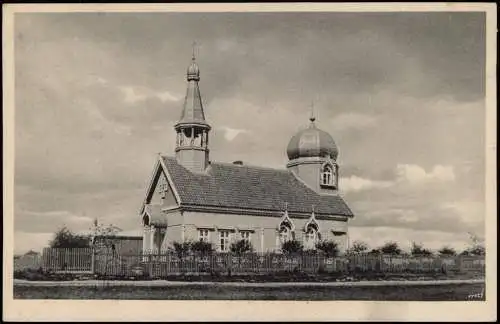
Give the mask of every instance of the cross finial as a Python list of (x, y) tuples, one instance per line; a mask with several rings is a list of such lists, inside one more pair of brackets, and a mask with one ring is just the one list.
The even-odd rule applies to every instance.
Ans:
[(312, 208), (312, 212), (314, 215), (315, 211), (315, 206), (313, 203)]
[(314, 122), (316, 118), (315, 119), (314, 110), (314, 101), (311, 101), (311, 114), (309, 120), (312, 122)]
[(285, 209), (287, 212), (288, 208), (288, 202), (285, 202)]
[(192, 59), (194, 62), (195, 58), (195, 51), (196, 41), (193, 41), (192, 46)]

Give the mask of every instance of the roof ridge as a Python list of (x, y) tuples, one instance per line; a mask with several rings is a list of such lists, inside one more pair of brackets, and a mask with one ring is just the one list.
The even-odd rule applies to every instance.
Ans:
[[(268, 170), (279, 171), (288, 173), (292, 171), (285, 168), (282, 169), (263, 166), (251, 164), (244, 164), (238, 165), (240, 164), (235, 164), (232, 162), (218, 161), (210, 160), (209, 165), (217, 164), (215, 165), (229, 166), (241, 168), (242, 167), (247, 167), (257, 169), (263, 169)], [(167, 158), (172, 160), (176, 160), (177, 159), (173, 156), (165, 155), (160, 155), (164, 158)]]
[(210, 161), (210, 164), (217, 164), (225, 166), (231, 166), (237, 168), (247, 167), (248, 168), (261, 169), (277, 171), (284, 172), (290, 172), (290, 170), (286, 169), (282, 169), (269, 167), (257, 165), (249, 164), (235, 164), (232, 162), (226, 162), (214, 161)]

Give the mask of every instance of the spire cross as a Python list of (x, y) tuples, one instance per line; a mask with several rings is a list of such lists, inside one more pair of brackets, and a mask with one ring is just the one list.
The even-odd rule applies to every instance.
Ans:
[(312, 208), (312, 212), (314, 215), (315, 211), (315, 206), (313, 203)]
[(192, 59), (194, 62), (195, 58), (195, 51), (196, 41), (193, 41), (192, 46)]
[(312, 122), (314, 122), (316, 118), (315, 119), (314, 110), (314, 101), (311, 101), (311, 114), (309, 120)]
[(285, 202), (285, 209), (287, 212), (288, 208), (288, 202)]

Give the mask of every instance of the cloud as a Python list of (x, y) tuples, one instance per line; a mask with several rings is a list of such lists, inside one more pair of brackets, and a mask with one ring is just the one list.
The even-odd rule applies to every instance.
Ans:
[[(460, 215), (461, 220), (470, 226), (473, 231), (478, 228), (484, 228), (485, 220), (484, 214), (485, 210), (484, 201), (476, 201), (468, 199), (458, 201), (447, 202), (441, 203), (440, 209), (445, 212), (453, 212)], [(484, 232), (484, 230), (478, 233)]]
[(417, 165), (411, 164), (399, 164), (397, 167), (397, 174), (399, 179), (405, 181), (412, 183), (419, 183), (432, 180), (441, 181), (455, 181), (455, 175), (453, 166), (435, 165), (431, 171), (432, 172), (427, 172), (421, 167)]
[(82, 215), (78, 215), (66, 210), (35, 211), (19, 209), (18, 207), (15, 213), (15, 227), (21, 226), (22, 230), (34, 232), (42, 229), (48, 231), (56, 231), (58, 227), (66, 226), (71, 230), (79, 230), (83, 228), (88, 228), (92, 223), (93, 219), (90, 217)]
[(337, 116), (331, 121), (332, 127), (338, 130), (353, 129), (361, 129), (369, 127), (377, 126), (377, 119), (376, 117), (365, 114), (349, 112), (350, 113), (344, 113)]
[(173, 101), (177, 101), (180, 99), (176, 96), (175, 96), (171, 93), (167, 91), (163, 91), (163, 92), (156, 93), (156, 95), (162, 102)]
[(36, 233), (20, 231), (14, 231), (14, 254), (23, 254), (29, 251), (29, 250), (33, 250), (37, 252), (41, 252), (43, 248), (48, 246), (49, 242), (53, 239), (54, 233)]
[(237, 136), (242, 133), (247, 133), (247, 130), (243, 129), (236, 129), (228, 127), (220, 127), (220, 129), (224, 131), (224, 138), (228, 141), (233, 141), (236, 137)]
[(174, 102), (179, 100), (179, 98), (168, 91), (156, 92), (152, 90), (145, 87), (132, 86), (119, 86), (118, 89), (123, 93), (125, 103), (131, 104), (135, 104), (139, 102), (144, 101), (149, 98), (153, 98), (155, 97), (161, 100), (161, 102), (174, 101)]
[(110, 120), (105, 117), (102, 113), (90, 100), (83, 98), (78, 98), (73, 101), (80, 106), (84, 111), (88, 113), (88, 117), (92, 120), (91, 126), (96, 130), (101, 131), (107, 131), (111, 130), (121, 135), (131, 135), (132, 128), (129, 126), (119, 122)]
[(428, 181), (442, 181), (446, 182), (455, 180), (455, 175), (453, 166), (448, 166), (436, 165), (433, 167), (431, 172), (427, 172), (420, 166), (413, 164), (398, 164), (396, 167), (396, 178), (388, 181), (374, 180), (364, 178), (353, 175), (349, 177), (341, 177), (339, 180), (339, 185), (342, 191), (347, 192), (375, 189), (379, 189), (388, 188), (395, 185), (399, 182), (405, 181), (412, 185)]
[(348, 178), (341, 177), (339, 180), (339, 186), (343, 192), (347, 192), (365, 190), (380, 188), (386, 188), (392, 185), (393, 183), (389, 181), (379, 181), (361, 178), (353, 175)]
[(138, 89), (134, 87), (130, 86), (123, 86), (119, 88), (122, 92), (124, 96), (124, 101), (127, 103), (136, 103), (136, 102), (145, 100), (148, 96), (144, 93), (140, 93)]

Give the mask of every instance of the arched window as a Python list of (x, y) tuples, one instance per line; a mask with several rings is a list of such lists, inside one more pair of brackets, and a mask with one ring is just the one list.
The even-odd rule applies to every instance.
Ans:
[(319, 237), (319, 233), (317, 225), (313, 223), (307, 226), (305, 230), (305, 240), (304, 245), (306, 249), (315, 249), (316, 244), (318, 241)]
[(149, 226), (150, 224), (150, 219), (148, 214), (146, 213), (144, 213), (143, 218), (143, 225), (145, 226)]
[(279, 231), (279, 240), (281, 244), (292, 239), (292, 226), (288, 221), (284, 221), (280, 224)]
[(336, 176), (335, 167), (328, 163), (324, 165), (323, 166), (321, 170), (321, 185), (326, 186), (335, 186), (336, 184)]

